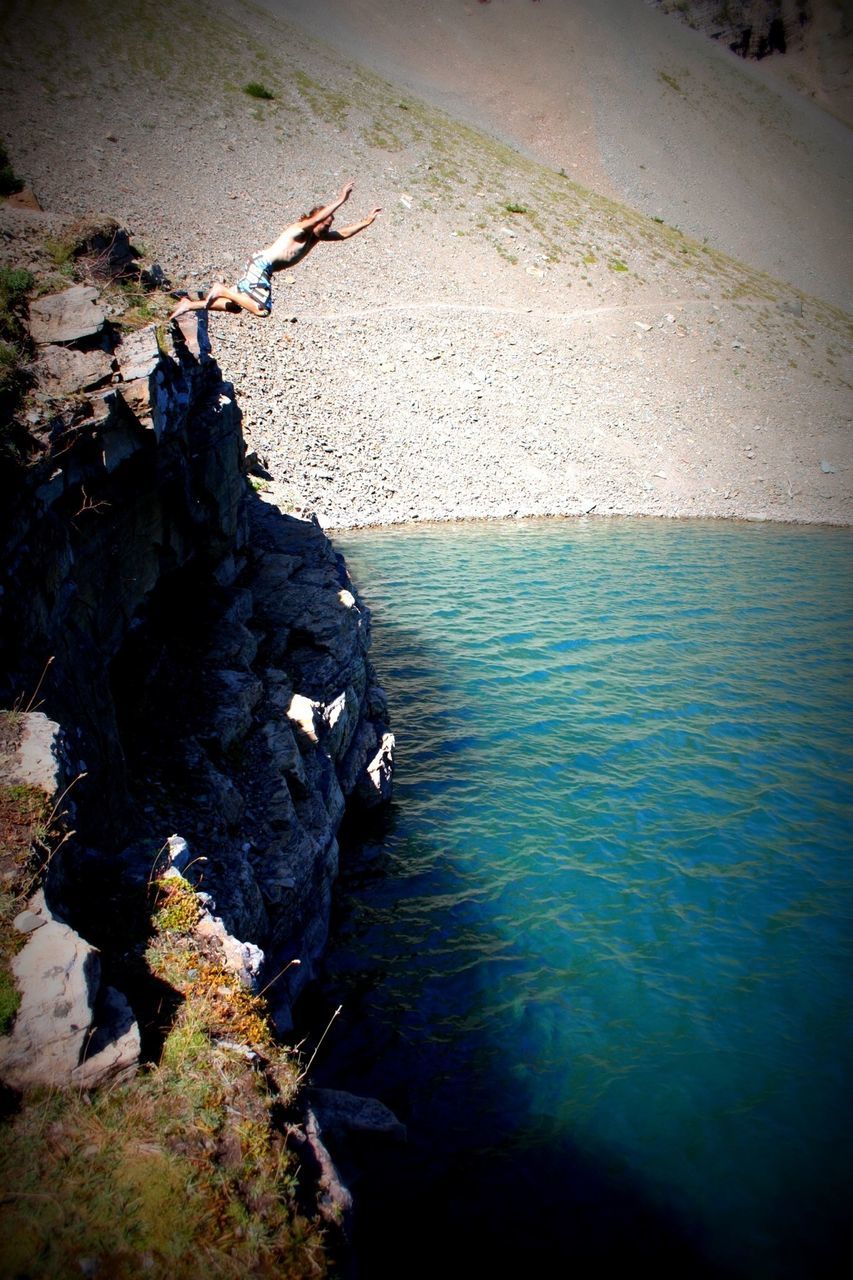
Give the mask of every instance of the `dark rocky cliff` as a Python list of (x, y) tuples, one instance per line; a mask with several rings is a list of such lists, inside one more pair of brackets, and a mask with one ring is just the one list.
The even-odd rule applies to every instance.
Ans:
[[(279, 983), (282, 1017), (325, 943), (332, 885), (337, 872), (337, 832), (348, 807), (377, 804), (389, 795), (392, 747), (385, 702), (368, 658), (369, 618), (341, 559), (316, 523), (284, 516), (255, 493), (247, 478), (237, 398), (213, 359), (204, 316), (182, 317), (179, 326), (149, 326), (123, 337), (110, 328), (95, 290), (77, 288), (61, 300), (39, 304), (44, 327), (33, 321), (40, 389), (28, 422), (40, 456), (4, 471), (0, 571), (0, 704), (31, 697), (58, 726), (55, 749), (73, 833), (53, 859), (47, 883), (48, 903), (92, 944), (115, 953), (128, 885), (143, 883), (175, 853), (177, 834), (186, 844), (181, 863), (230, 933), (275, 957), (300, 960)], [(120, 986), (121, 964), (108, 977)]]

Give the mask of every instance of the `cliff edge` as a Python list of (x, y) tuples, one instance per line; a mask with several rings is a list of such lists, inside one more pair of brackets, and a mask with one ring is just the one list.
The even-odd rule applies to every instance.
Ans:
[[(106, 977), (118, 987), (137, 938), (125, 915), (129, 886), (145, 886), (174, 860), (170, 837), (185, 849), (179, 867), (235, 938), (273, 956), (297, 960), (275, 989), (281, 1022), (324, 945), (338, 857), (337, 832), (348, 806), (373, 806), (389, 796), (393, 747), (385, 700), (368, 658), (369, 616), (335, 550), (315, 521), (284, 516), (256, 493), (248, 479), (238, 399), (213, 358), (204, 314), (130, 329), (115, 300), (117, 287), (134, 275), (126, 253), (97, 279), (92, 273), (92, 234), (72, 228), (77, 282), (46, 295), (31, 287), (26, 342), (33, 385), (25, 404), (25, 439), (5, 428), (1, 479), (4, 495), (0, 584), (0, 702), (7, 707), (37, 706), (53, 725), (51, 799), (67, 816), (67, 837), (50, 861), (44, 887), (50, 908), (104, 954)], [(127, 234), (113, 224), (110, 243), (128, 245)]]

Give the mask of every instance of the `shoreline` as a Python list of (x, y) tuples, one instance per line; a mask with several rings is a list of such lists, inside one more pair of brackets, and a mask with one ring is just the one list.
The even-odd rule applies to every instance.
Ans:
[[(717, 525), (759, 525), (764, 524), (787, 528), (793, 527), (817, 530), (829, 529), (838, 530), (853, 528), (850, 522), (803, 520), (793, 517), (788, 520), (760, 515), (726, 516), (680, 514), (668, 515), (639, 512), (615, 512), (601, 513), (589, 511), (572, 513), (541, 515), (500, 515), (463, 518), (448, 517), (444, 519), (433, 517), (420, 520), (329, 526), (321, 524), (324, 533), (330, 537), (352, 534), (404, 531), (419, 529), (431, 529), (437, 532), (448, 528), (505, 525), (553, 524), (558, 522), (607, 521), (683, 523)], [(296, 513), (280, 508), (285, 515)]]

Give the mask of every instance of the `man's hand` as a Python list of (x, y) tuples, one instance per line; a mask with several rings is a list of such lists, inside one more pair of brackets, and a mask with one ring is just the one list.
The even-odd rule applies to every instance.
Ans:
[(347, 201), (354, 188), (354, 184), (351, 180), (343, 186), (340, 196), (340, 202), (343, 203)]
[(368, 223), (372, 223), (380, 212), (382, 212), (382, 207), (376, 207), (369, 213), (366, 220)]

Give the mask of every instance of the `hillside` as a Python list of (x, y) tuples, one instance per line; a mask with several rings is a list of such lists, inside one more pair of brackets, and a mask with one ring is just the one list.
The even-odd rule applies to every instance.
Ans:
[[(315, 512), (326, 527), (407, 520), (582, 512), (744, 517), (848, 523), (851, 515), (849, 319), (838, 307), (846, 261), (835, 223), (813, 216), (809, 237), (829, 258), (838, 289), (818, 288), (821, 298), (724, 255), (713, 238), (692, 240), (674, 205), (648, 207), (623, 183), (636, 208), (612, 199), (615, 150), (600, 146), (602, 124), (561, 161), (498, 142), (496, 102), (518, 102), (534, 118), (538, 72), (557, 37), (525, 47), (526, 79), (517, 83), (498, 62), (487, 133), (444, 112), (437, 83), (428, 102), (258, 7), (215, 0), (203, 13), (181, 0), (164, 11), (122, 0), (109, 10), (76, 0), (58, 12), (46, 2), (5, 7), (2, 104), (9, 154), (46, 209), (72, 214), (108, 208), (155, 254), (175, 286), (203, 288), (215, 277), (234, 278), (248, 256), (289, 221), (354, 177), (357, 186), (340, 224), (383, 206), (378, 222), (349, 245), (322, 248), (288, 277), (278, 276), (270, 321), (213, 316), (210, 337), (225, 372), (239, 388), (245, 432), (272, 477), (269, 489), (289, 509)], [(727, 82), (741, 95), (726, 104), (729, 132), (715, 141), (724, 150), (738, 117), (743, 170), (751, 172), (763, 139), (759, 105), (767, 96), (727, 61), (719, 71), (716, 46), (644, 4), (618, 0), (619, 22), (599, 29), (609, 57), (597, 62), (590, 15), (582, 53), (587, 70), (564, 107), (573, 120), (602, 83), (625, 86), (619, 123), (626, 140), (640, 121), (647, 146), (684, 175), (709, 167), (708, 156), (688, 133), (676, 149), (661, 125), (675, 104), (700, 122)], [(711, 49), (700, 80), (695, 63), (668, 62), (655, 78), (656, 114), (629, 93), (624, 59), (635, 23)], [(770, 226), (776, 191), (811, 184), (832, 205), (825, 179), (781, 149), (771, 157), (774, 196), (756, 211)], [(458, 6), (441, 0), (425, 36), (414, 19), (407, 38), (429, 52), (434, 23), (457, 8), (473, 21), (526, 17), (540, 7), (517, 3)], [(469, 45), (444, 64), (455, 85), (444, 106), (477, 83)], [(349, 9), (365, 21), (387, 11), (368, 0)], [(736, 195), (731, 226), (743, 223), (751, 206)], [(242, 91), (253, 80), (276, 96), (258, 101)], [(700, 187), (687, 186), (691, 210), (703, 207)], [(575, 181), (603, 171), (598, 192)], [(832, 165), (843, 174), (843, 150), (835, 150)], [(551, 24), (562, 10), (541, 5)], [(514, 52), (513, 41), (487, 48)]]
[[(837, 247), (850, 241), (853, 156), (848, 99), (853, 44), (849, 12), (827, 0), (739, 0), (725, 4), (704, 0), (665, 0), (659, 13), (648, 0), (440, 0), (401, 15), (393, 0), (330, 0), (320, 7), (305, 0), (264, 0), (264, 7), (298, 22), (308, 31), (444, 109), (595, 190), (668, 223), (802, 289), (848, 308), (853, 304), (851, 262)], [(746, 44), (755, 54), (775, 12), (783, 13), (790, 44), (788, 54), (745, 60), (730, 52), (729, 43)], [(805, 27), (798, 22), (801, 9), (810, 17)]]

